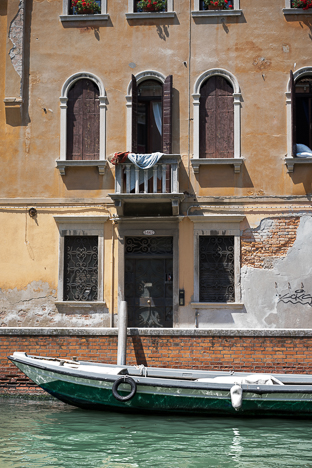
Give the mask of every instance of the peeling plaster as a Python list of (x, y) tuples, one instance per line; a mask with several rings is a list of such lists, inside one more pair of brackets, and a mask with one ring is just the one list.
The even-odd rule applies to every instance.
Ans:
[(10, 25), (9, 32), (8, 36), (11, 41), (13, 45), (9, 52), (10, 59), (15, 70), (20, 77), (21, 81), (20, 95), (22, 95), (22, 89), (23, 67), (23, 54), (24, 32), (24, 0), (20, 0), (17, 14), (12, 21)]
[(0, 328), (3, 327), (99, 327), (108, 326), (109, 322), (109, 315), (106, 308), (100, 313), (88, 313), (87, 311), (83, 313), (71, 314), (60, 313), (55, 305), (56, 297), (56, 290), (50, 288), (49, 284), (41, 281), (34, 281), (21, 290), (16, 288), (5, 290), (0, 290)]
[[(284, 302), (279, 299), (287, 293), (293, 294), (297, 291), (303, 289), (306, 295), (312, 295), (312, 245), (311, 241), (312, 221), (312, 216), (303, 216), (300, 221), (295, 242), (285, 257), (275, 258), (271, 269), (262, 269), (244, 266), (241, 271), (242, 298), (246, 309), (248, 325), (253, 327), (270, 328), (312, 328), (312, 307), (308, 304)], [(246, 320), (237, 320), (237, 326), (246, 326)]]

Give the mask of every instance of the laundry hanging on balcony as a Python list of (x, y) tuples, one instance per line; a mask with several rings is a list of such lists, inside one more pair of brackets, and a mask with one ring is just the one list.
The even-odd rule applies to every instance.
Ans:
[(126, 162), (129, 152), (116, 152), (108, 156), (108, 161), (112, 164), (116, 166), (117, 165)]
[(163, 155), (163, 153), (157, 152), (149, 154), (141, 154), (129, 153), (128, 155), (128, 159), (134, 164), (141, 169), (145, 170), (153, 167), (159, 160)]
[[(153, 172), (152, 167), (157, 164), (160, 159), (164, 153), (157, 152), (149, 154), (141, 154), (129, 153), (128, 158), (132, 163), (140, 169), (143, 169), (139, 173), (139, 185), (144, 182), (144, 172), (142, 171), (148, 170), (148, 179), (151, 179), (153, 176)], [(130, 167), (130, 190), (133, 190), (135, 187), (136, 176), (134, 167)], [(162, 176), (161, 167), (157, 167), (157, 178), (161, 179)]]

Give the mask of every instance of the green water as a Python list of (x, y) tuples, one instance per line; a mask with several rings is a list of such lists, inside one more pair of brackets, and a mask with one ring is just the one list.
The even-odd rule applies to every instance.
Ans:
[(280, 419), (266, 419), (206, 418), (174, 416), (156, 416), (126, 415), (82, 410), (49, 401), (25, 401), (0, 398), (0, 468), (79, 468), (83, 467), (110, 468), (154, 467), (191, 468), (203, 467), (216, 468), (245, 468), (312, 467), (312, 421), (299, 421)]

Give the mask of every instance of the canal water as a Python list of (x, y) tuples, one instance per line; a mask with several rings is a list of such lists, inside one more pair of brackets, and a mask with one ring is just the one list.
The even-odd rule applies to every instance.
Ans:
[(160, 416), (126, 415), (82, 410), (50, 401), (37, 401), (0, 398), (0, 468), (94, 468), (197, 468), (201, 467), (218, 468), (249, 468), (312, 467), (312, 421), (283, 419), (249, 419), (206, 417)]

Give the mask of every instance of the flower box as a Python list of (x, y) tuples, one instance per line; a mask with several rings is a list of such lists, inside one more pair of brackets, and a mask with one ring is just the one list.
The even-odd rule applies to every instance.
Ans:
[(73, 0), (71, 1), (72, 13), (75, 14), (79, 14), (77, 15), (84, 14), (88, 14), (92, 15), (94, 14), (101, 13), (101, 8), (98, 1), (96, 0)]
[(311, 8), (312, 8), (312, 0), (292, 0), (291, 4), (291, 8), (297, 9), (299, 8), (303, 10), (307, 10)]

